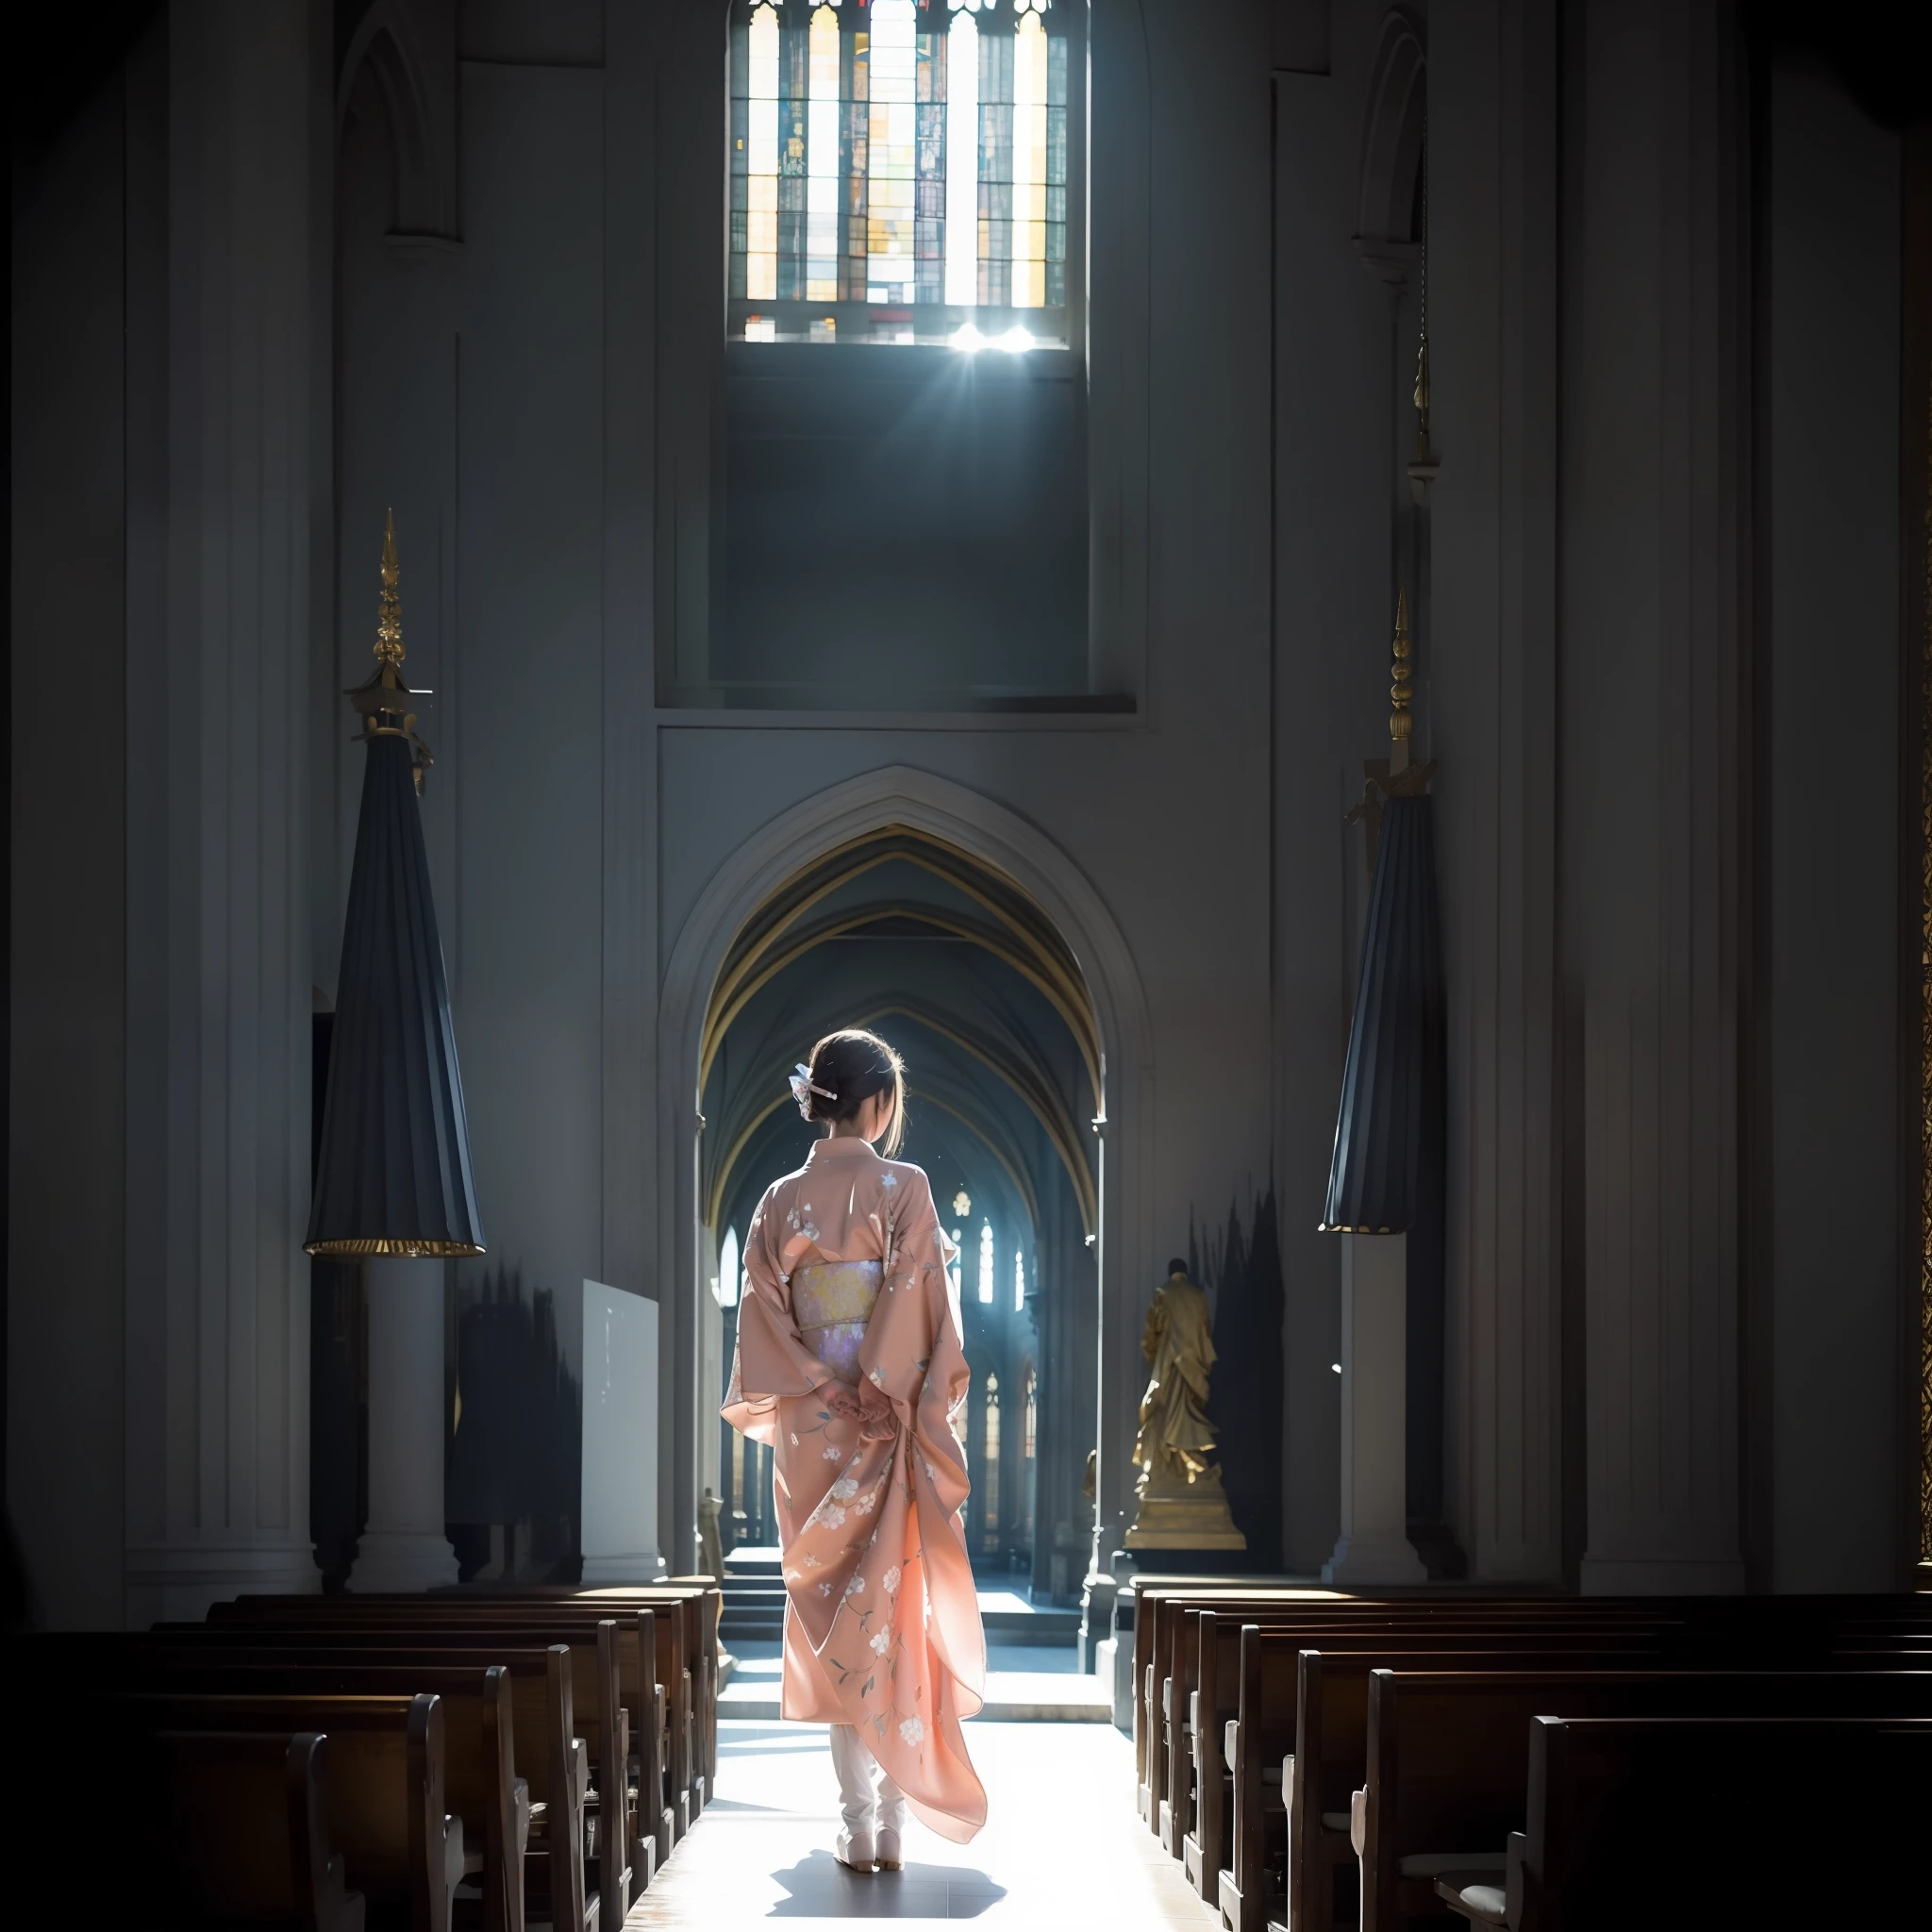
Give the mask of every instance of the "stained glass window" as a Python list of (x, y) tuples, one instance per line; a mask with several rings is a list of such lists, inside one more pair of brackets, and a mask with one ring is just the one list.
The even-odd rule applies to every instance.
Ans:
[(995, 1274), (994, 1238), (990, 1222), (984, 1222), (980, 1230), (977, 1289), (979, 1303), (990, 1306), (994, 1300)]
[(949, 342), (958, 348), (1064, 346), (1069, 340), (1070, 113), (1078, 110), (1070, 53), (1084, 9), (1065, 0), (733, 0), (730, 57), (728, 333), (750, 341)]

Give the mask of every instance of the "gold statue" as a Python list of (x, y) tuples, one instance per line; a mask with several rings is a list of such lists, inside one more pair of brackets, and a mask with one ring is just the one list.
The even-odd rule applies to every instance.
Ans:
[(1155, 1291), (1141, 1346), (1152, 1372), (1140, 1407), (1140, 1426), (1133, 1459), (1139, 1471), (1137, 1519), (1124, 1539), (1128, 1548), (1241, 1549), (1246, 1541), (1230, 1517), (1218, 1465), (1210, 1460), (1217, 1438), (1207, 1413), (1210, 1372), (1216, 1359), (1207, 1296), (1189, 1276), (1184, 1261), (1171, 1260), (1169, 1278)]

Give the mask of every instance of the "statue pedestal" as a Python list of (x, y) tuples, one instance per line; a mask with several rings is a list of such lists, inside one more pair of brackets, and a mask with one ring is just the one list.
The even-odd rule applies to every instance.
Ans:
[(1243, 1551), (1247, 1541), (1232, 1520), (1218, 1467), (1211, 1467), (1191, 1486), (1154, 1482), (1139, 1496), (1135, 1522), (1124, 1539), (1128, 1551), (1185, 1550), (1214, 1551)]
[(1347, 1589), (1425, 1583), (1428, 1574), (1407, 1539), (1406, 1482), (1406, 1382), (1407, 1237), (1343, 1234), (1343, 1286), (1341, 1536), (1322, 1573), (1323, 1583)]

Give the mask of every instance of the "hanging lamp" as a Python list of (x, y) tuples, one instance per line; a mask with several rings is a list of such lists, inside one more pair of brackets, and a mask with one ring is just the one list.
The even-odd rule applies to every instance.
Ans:
[(366, 759), (330, 1049), (326, 1097), (307, 1253), (328, 1258), (474, 1257), (484, 1253), (445, 975), (418, 805), (432, 757), (416, 733), (415, 697), (403, 679), (398, 566), (391, 512), (385, 523), (375, 672), (346, 694), (360, 720)]

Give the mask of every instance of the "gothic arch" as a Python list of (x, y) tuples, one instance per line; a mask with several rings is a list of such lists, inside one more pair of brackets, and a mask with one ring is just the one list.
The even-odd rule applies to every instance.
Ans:
[(660, 1217), (658, 1239), (663, 1411), (670, 1427), (660, 1454), (660, 1520), (670, 1550), (692, 1547), (698, 1428), (709, 1424), (708, 1406), (700, 1407), (697, 1313), (701, 1255), (697, 1140), (701, 1041), (713, 987), (736, 938), (765, 904), (800, 872), (857, 840), (899, 828), (954, 846), (1009, 880), (1035, 903), (1062, 937), (1084, 978), (1103, 1044), (1099, 1224), (1098, 1473), (1102, 1556), (1125, 1528), (1133, 1396), (1139, 1385), (1138, 1286), (1153, 1278), (1153, 1032), (1140, 975), (1127, 941), (1099, 892), (1069, 855), (1031, 822), (979, 791), (917, 768), (894, 764), (842, 782), (786, 811), (745, 841), (720, 867), (682, 924), (662, 983), (658, 1032), (659, 1200), (676, 1206)]
[(1412, 209), (1417, 172), (1421, 158), (1426, 93), (1426, 30), (1421, 19), (1407, 7), (1396, 6), (1385, 15), (1378, 31), (1364, 109), (1357, 189), (1357, 237), (1365, 242), (1414, 242)]
[(342, 59), (336, 96), (336, 131), (338, 143), (358, 81), (365, 70), (381, 99), (392, 159), (395, 198), (391, 233), (396, 237), (453, 240), (457, 237), (457, 199), (453, 102), (438, 98), (453, 92), (454, 75), (441, 89), (418, 53), (400, 0), (377, 0), (359, 23)]

